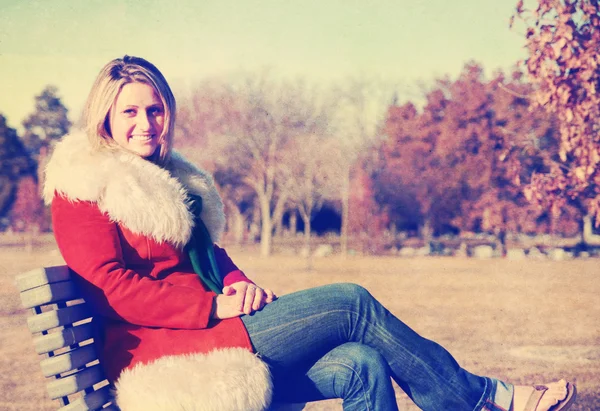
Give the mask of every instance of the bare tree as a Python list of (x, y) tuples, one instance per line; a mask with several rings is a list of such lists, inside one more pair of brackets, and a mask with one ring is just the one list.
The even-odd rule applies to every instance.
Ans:
[(229, 144), (224, 137), (228, 129), (228, 122), (232, 118), (236, 95), (230, 83), (224, 78), (209, 78), (197, 84), (189, 91), (180, 91), (184, 96), (180, 101), (180, 107), (178, 111), (177, 132), (177, 148), (185, 151), (187, 158), (212, 172), (217, 186), (222, 196), (226, 210), (227, 218), (227, 231), (237, 245), (243, 242), (247, 227), (248, 213), (252, 211), (256, 198), (252, 189), (244, 183), (244, 171), (241, 167), (237, 167), (229, 161)]
[(223, 133), (220, 138), (224, 145), (221, 167), (235, 168), (243, 176), (241, 180), (255, 192), (261, 216), (261, 256), (269, 256), (272, 246), (272, 233), (274, 224), (284, 213), (286, 203), (289, 197), (290, 176), (288, 160), (284, 154), (285, 148), (296, 136), (317, 130), (324, 120), (320, 111), (315, 109), (314, 89), (310, 89), (303, 81), (292, 83), (274, 80), (267, 72), (262, 75), (247, 77), (242, 81), (232, 85), (230, 89), (230, 99), (223, 121)]
[(386, 86), (379, 82), (362, 77), (349, 79), (346, 84), (333, 90), (337, 100), (337, 111), (335, 119), (334, 132), (339, 138), (337, 153), (339, 187), (340, 187), (342, 225), (341, 230), (341, 254), (346, 256), (348, 249), (349, 225), (348, 225), (350, 209), (349, 205), (350, 193), (350, 182), (352, 175), (352, 168), (362, 152), (376, 142), (379, 135), (379, 131), (385, 119), (387, 107), (392, 101), (395, 88)]
[(311, 223), (314, 215), (321, 207), (326, 197), (327, 193), (331, 191), (332, 179), (336, 165), (332, 160), (332, 143), (330, 138), (322, 134), (313, 133), (305, 136), (298, 136), (292, 143), (286, 152), (289, 157), (288, 163), (291, 175), (289, 190), (290, 194), (290, 203), (298, 212), (304, 224), (304, 246), (307, 253), (307, 267), (311, 269)]
[[(386, 94), (381, 86), (366, 80), (352, 80), (343, 88), (339, 88), (325, 98), (315, 87), (309, 87), (303, 80), (293, 82), (278, 80), (266, 71), (259, 74), (243, 76), (234, 81), (213, 80), (202, 83), (192, 92), (189, 103), (180, 110), (179, 120), (182, 139), (192, 153), (192, 157), (209, 166), (215, 173), (217, 182), (222, 188), (228, 185), (227, 194), (236, 193), (228, 204), (232, 207), (244, 194), (237, 191), (244, 185), (252, 189), (261, 218), (261, 255), (267, 256), (271, 253), (273, 227), (291, 207), (288, 203), (291, 187), (296, 177), (292, 169), (299, 156), (285, 152), (293, 147), (292, 140), (310, 135), (334, 135), (341, 136), (330, 151), (330, 163), (337, 172), (328, 171), (330, 180), (338, 179), (335, 187), (341, 187), (343, 225), (342, 232), (342, 251), (346, 253), (350, 171), (360, 152), (375, 140), (378, 128), (390, 99), (381, 98)], [(340, 193), (333, 195), (329, 193), (328, 198), (339, 198)], [(228, 183), (220, 182), (226, 175)]]

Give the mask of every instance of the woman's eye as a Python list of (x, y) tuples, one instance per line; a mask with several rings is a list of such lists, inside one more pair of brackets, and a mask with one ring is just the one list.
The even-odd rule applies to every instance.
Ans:
[(123, 112), (124, 114), (129, 116), (134, 115), (135, 115), (135, 110), (133, 109), (125, 109)]
[(154, 107), (149, 109), (149, 114), (155, 116), (159, 115), (163, 113), (163, 111), (162, 109), (157, 107)]

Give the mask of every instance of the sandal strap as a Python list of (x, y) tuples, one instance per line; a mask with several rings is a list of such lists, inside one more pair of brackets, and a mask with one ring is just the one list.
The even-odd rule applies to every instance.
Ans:
[(536, 411), (538, 405), (545, 392), (548, 390), (548, 387), (541, 385), (536, 385), (532, 387), (533, 389), (523, 411)]

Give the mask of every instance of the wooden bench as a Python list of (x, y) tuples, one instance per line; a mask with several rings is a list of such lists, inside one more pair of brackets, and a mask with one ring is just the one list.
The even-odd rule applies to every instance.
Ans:
[(41, 363), (42, 374), (51, 380), (47, 383), (47, 391), (50, 398), (60, 401), (60, 411), (78, 411), (97, 410), (118, 411), (118, 407), (111, 403), (110, 387), (99, 362), (93, 338), (95, 325), (93, 321), (90, 308), (81, 296), (72, 280), (70, 271), (65, 265), (36, 269), (20, 275), (16, 279), (17, 288), (19, 288), (22, 305), (32, 310), (32, 315), (27, 318), (28, 327), (34, 335), (34, 346), (37, 353), (45, 356)]
[[(50, 397), (60, 402), (59, 411), (86, 411), (90, 410), (119, 411), (118, 407), (111, 402), (111, 387), (99, 362), (94, 338), (95, 328), (91, 308), (83, 299), (72, 278), (71, 271), (65, 265), (36, 269), (17, 276), (16, 281), (23, 307), (31, 309), (32, 315), (27, 318), (28, 327), (34, 335), (34, 344), (36, 352), (46, 357), (41, 361), (42, 374), (51, 380), (47, 383), (47, 391)], [(295, 411), (304, 409), (304, 404), (273, 404), (271, 411)]]

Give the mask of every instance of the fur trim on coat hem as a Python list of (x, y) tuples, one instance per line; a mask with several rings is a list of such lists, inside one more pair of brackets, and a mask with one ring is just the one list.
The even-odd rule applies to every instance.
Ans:
[(216, 349), (208, 354), (194, 354), (162, 357), (148, 364), (138, 364), (131, 368), (123, 371), (116, 383), (116, 402), (122, 411), (265, 411), (270, 405), (272, 394), (271, 376), (267, 365), (251, 352), (241, 348)]

